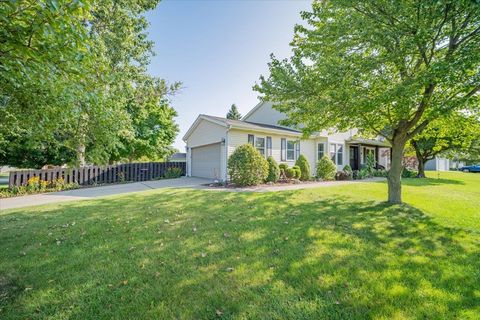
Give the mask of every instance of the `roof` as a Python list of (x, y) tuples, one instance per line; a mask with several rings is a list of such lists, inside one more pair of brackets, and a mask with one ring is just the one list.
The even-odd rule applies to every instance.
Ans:
[(171, 159), (177, 160), (180, 159), (186, 159), (186, 153), (175, 153), (171, 155), (170, 158)]
[(299, 136), (302, 134), (301, 131), (290, 128), (279, 126), (267, 124), (250, 122), (248, 121), (228, 119), (226, 118), (208, 115), (200, 114), (184, 136), (182, 140), (186, 141), (193, 131), (198, 125), (201, 120), (209, 121), (228, 128), (245, 129), (249, 130), (264, 131), (275, 133), (280, 133)]
[(370, 145), (384, 147), (391, 147), (390, 143), (388, 141), (384, 141), (375, 139), (370, 139), (356, 138), (352, 138), (345, 141), (350, 144), (355, 144)]
[(219, 117), (207, 115), (202, 115), (202, 116), (213, 119), (218, 121), (222, 121), (227, 125), (237, 127), (241, 127), (255, 129), (272, 129), (279, 130), (296, 133), (301, 133), (301, 131), (286, 127), (279, 126), (259, 123), (252, 122), (240, 120), (236, 120)]

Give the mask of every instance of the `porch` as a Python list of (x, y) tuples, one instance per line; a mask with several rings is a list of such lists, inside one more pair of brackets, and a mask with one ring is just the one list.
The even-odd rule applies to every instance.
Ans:
[(346, 147), (348, 148), (349, 156), (349, 164), (353, 170), (360, 170), (364, 164), (366, 164), (368, 155), (372, 154), (375, 159), (375, 165), (377, 169), (389, 169), (391, 161), (391, 149), (390, 145), (387, 141), (383, 141), (370, 139), (351, 139), (346, 141)]

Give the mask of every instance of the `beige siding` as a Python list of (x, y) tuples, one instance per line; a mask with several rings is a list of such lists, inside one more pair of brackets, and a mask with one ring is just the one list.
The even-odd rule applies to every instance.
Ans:
[(192, 148), (193, 147), (215, 143), (221, 142), (226, 136), (226, 127), (213, 123), (209, 121), (203, 120), (199, 124), (194, 130), (189, 137), (186, 142), (188, 147)]
[(265, 102), (256, 110), (250, 115), (243, 120), (251, 122), (268, 124), (273, 125), (279, 125), (279, 121), (286, 118), (285, 114), (282, 113), (272, 108), (272, 103)]
[[(233, 129), (228, 132), (228, 157), (232, 154), (236, 147), (248, 143), (248, 134), (252, 134), (256, 137), (272, 137), (272, 155), (275, 160), (279, 163), (285, 163), (292, 167), (295, 163), (295, 160), (289, 161), (281, 161), (281, 139), (285, 138), (288, 140), (297, 140), (299, 137), (284, 135), (280, 135), (260, 132), (248, 131)], [(301, 140), (300, 145), (300, 153), (305, 155), (310, 164), (312, 169), (312, 173), (314, 173), (315, 155), (315, 140), (311, 139)]]
[[(196, 165), (192, 161), (192, 156), (191, 149), (199, 146), (203, 146), (221, 142), (222, 140), (226, 139), (227, 128), (223, 126), (216, 124), (206, 120), (201, 120), (198, 125), (193, 131), (186, 141), (187, 149), (187, 175), (192, 175), (192, 166)], [(220, 149), (220, 153), (218, 156), (220, 160), (220, 171), (219, 175), (221, 180), (226, 179), (226, 150), (225, 145), (221, 144)]]

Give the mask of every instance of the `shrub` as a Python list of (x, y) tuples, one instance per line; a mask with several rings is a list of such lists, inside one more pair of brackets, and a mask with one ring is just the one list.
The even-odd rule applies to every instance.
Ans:
[(300, 167), (296, 165), (291, 168), (295, 171), (295, 175), (294, 178), (298, 179), (300, 178), (302, 173)]
[(310, 166), (307, 159), (304, 155), (300, 155), (294, 164), (300, 168), (301, 172), (300, 180), (305, 181), (306, 181), (310, 180), (311, 174), (310, 170)]
[(280, 164), (279, 165), (279, 169), (284, 171), (288, 168), (288, 164), (282, 163)]
[(350, 180), (350, 174), (344, 171), (338, 171), (335, 175), (335, 180), (340, 180), (338, 181), (345, 180)]
[(405, 167), (404, 168), (402, 172), (402, 178), (413, 178), (417, 177), (417, 171), (411, 170)]
[(343, 171), (348, 177), (347, 178), (348, 180), (353, 179), (353, 171), (351, 167), (348, 164), (344, 166)]
[(285, 171), (285, 176), (289, 179), (295, 178), (296, 173), (295, 170), (296, 169), (291, 168), (287, 168)]
[(275, 183), (279, 180), (280, 174), (280, 170), (278, 165), (272, 156), (270, 156), (267, 158), (268, 166), (268, 173), (266, 181)]
[(374, 170), (373, 175), (375, 177), (387, 177), (388, 173), (389, 172), (383, 169), (377, 169), (379, 170)]
[(231, 182), (239, 186), (244, 186), (257, 185), (266, 179), (268, 174), (268, 162), (253, 146), (249, 144), (238, 146), (228, 160), (228, 170)]
[(164, 176), (166, 179), (179, 178), (182, 174), (183, 173), (181, 168), (175, 167), (169, 167), (171, 168), (167, 168), (167, 169)]
[(317, 163), (317, 177), (320, 178), (324, 180), (332, 180), (335, 178), (336, 170), (337, 172), (336, 166), (330, 158), (326, 155), (324, 155)]
[(367, 168), (365, 167), (362, 168), (362, 169), (358, 171), (357, 179), (360, 180), (365, 179), (371, 176), (370, 175), (370, 174)]

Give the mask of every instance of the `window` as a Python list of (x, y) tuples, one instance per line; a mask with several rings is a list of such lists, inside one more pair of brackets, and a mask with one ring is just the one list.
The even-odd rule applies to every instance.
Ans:
[(270, 156), (272, 156), (272, 138), (270, 137), (266, 137), (266, 145), (267, 157)]
[(258, 151), (264, 156), (265, 156), (265, 138), (261, 138), (257, 137), (256, 140), (255, 146)]
[(330, 157), (333, 162), (337, 165), (343, 165), (343, 145), (341, 144), (330, 144)]
[(287, 160), (295, 160), (295, 141), (291, 140), (288, 140), (287, 143), (287, 149), (286, 147), (287, 153)]
[(300, 140), (297, 140), (295, 143), (295, 159), (299, 159), (298, 158), (300, 154)]
[(320, 160), (325, 154), (325, 144), (323, 143), (319, 143), (317, 148), (317, 152), (318, 160)]
[(286, 140), (285, 138), (281, 138), (281, 161), (286, 161)]
[(335, 164), (339, 165), (343, 165), (343, 145), (341, 144), (337, 144), (337, 163)]
[(252, 145), (253, 147), (254, 145), (254, 135), (249, 134), (248, 137), (248, 143)]

